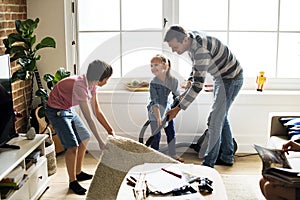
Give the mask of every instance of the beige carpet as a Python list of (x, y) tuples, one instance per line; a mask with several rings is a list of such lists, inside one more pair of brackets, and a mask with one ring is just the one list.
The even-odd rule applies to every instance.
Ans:
[[(138, 142), (131, 139), (119, 136), (113, 137), (110, 136), (108, 139), (107, 144), (108, 149), (104, 150), (100, 157), (99, 162), (89, 188), (87, 195), (86, 200), (116, 200), (116, 199), (121, 183), (129, 170), (134, 166), (139, 165), (145, 163), (179, 163), (175, 160)], [(124, 197), (124, 200), (126, 200), (129, 198)]]
[(260, 175), (226, 175), (222, 174), (221, 176), (224, 182), (226, 188), (228, 199), (229, 200), (266, 200), (263, 196), (260, 191), (259, 185)]

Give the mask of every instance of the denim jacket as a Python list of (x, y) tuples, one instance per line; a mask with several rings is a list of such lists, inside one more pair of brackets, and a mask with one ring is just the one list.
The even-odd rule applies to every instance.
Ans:
[(153, 111), (153, 106), (158, 106), (160, 111), (161, 117), (162, 117), (166, 114), (164, 113), (170, 109), (169, 95), (172, 91), (173, 97), (173, 99), (177, 97), (180, 93), (178, 86), (178, 80), (174, 77), (168, 77), (166, 78), (166, 82), (164, 84), (159, 78), (155, 77), (151, 80), (150, 85), (150, 100), (148, 106), (147, 105), (149, 119), (152, 121), (156, 121), (156, 118)]

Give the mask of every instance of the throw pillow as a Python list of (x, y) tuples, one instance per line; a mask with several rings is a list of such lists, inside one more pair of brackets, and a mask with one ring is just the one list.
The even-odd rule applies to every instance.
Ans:
[(287, 134), (290, 140), (294, 140), (292, 141), (299, 140), (300, 138), (300, 129), (299, 131), (300, 123), (300, 117), (281, 117), (283, 118), (279, 118), (280, 123), (285, 127), (287, 128)]
[(295, 118), (293, 119), (292, 119), (286, 122), (284, 125), (288, 127), (292, 127), (296, 125), (300, 125), (300, 118)]

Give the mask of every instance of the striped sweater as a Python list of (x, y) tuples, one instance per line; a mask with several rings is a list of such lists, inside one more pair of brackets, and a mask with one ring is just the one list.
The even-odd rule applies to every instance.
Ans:
[(192, 81), (192, 85), (183, 95), (183, 97), (180, 103), (180, 108), (184, 110), (192, 103), (200, 91), (202, 90), (205, 79), (207, 73), (211, 74), (214, 79), (229, 79), (233, 78), (239, 74), (242, 70), (239, 62), (226, 45), (222, 44), (218, 39), (210, 36), (207, 36), (203, 33), (194, 31), (189, 33), (189, 36), (192, 40), (190, 48), (188, 52), (193, 64), (191, 75), (189, 79)]

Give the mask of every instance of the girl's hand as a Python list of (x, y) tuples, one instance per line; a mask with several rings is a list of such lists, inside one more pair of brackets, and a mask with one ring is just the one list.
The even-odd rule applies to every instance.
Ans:
[(157, 121), (158, 126), (161, 126), (162, 125), (162, 121), (161, 118), (158, 118)]

